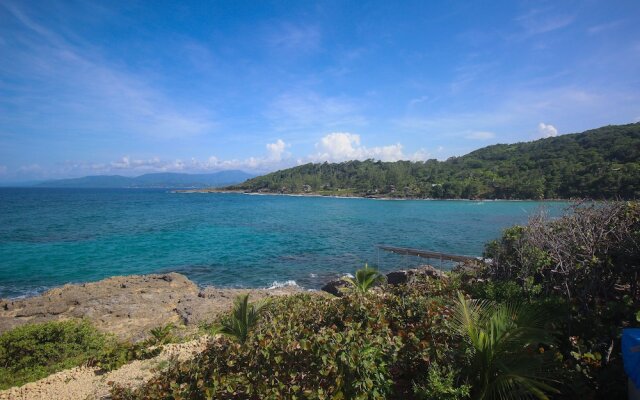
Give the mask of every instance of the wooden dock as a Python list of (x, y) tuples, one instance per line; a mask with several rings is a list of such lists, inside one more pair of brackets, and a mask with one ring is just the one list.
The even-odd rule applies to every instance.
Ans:
[(471, 261), (476, 262), (480, 261), (481, 259), (477, 257), (466, 256), (462, 255), (457, 255), (439, 252), (409, 248), (398, 247), (382, 245), (378, 245), (378, 248), (397, 254), (414, 256), (429, 259), (444, 261), (449, 261), (462, 263)]

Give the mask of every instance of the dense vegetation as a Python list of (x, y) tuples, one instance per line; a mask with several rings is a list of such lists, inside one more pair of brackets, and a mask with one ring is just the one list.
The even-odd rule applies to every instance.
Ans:
[(87, 321), (78, 320), (51, 322), (21, 326), (0, 335), (0, 390), (37, 380), (59, 371), (81, 365), (94, 366), (104, 370), (116, 369), (128, 362), (137, 359), (143, 359), (155, 356), (162, 350), (161, 345), (173, 339), (172, 332), (173, 326), (169, 325), (153, 329), (148, 340), (134, 344), (117, 340), (112, 336), (100, 332)]
[(486, 253), (494, 261), (478, 274), (482, 281), (469, 284), (467, 290), (475, 296), (503, 300), (524, 298), (547, 309), (549, 315), (555, 315), (558, 333), (558, 347), (564, 358), (566, 367), (578, 371), (588, 383), (582, 390), (595, 392), (602, 396), (609, 394), (611, 398), (624, 398), (624, 376), (620, 346), (621, 328), (636, 325), (636, 314), (640, 308), (640, 203), (613, 203), (576, 205), (571, 213), (558, 220), (551, 220), (542, 215), (532, 218), (527, 226), (507, 229), (502, 238), (489, 244)]
[(491, 263), (458, 270), (443, 278), (423, 277), (409, 285), (382, 285), (372, 289), (368, 283), (374, 276), (369, 269), (356, 275), (345, 295), (340, 298), (303, 294), (275, 300), (257, 311), (240, 300), (233, 313), (222, 319), (226, 326), (243, 325), (236, 333), (211, 340), (207, 350), (187, 364), (177, 363), (137, 391), (121, 388), (114, 389), (114, 399), (456, 399), (567, 398), (623, 398), (626, 389), (620, 351), (621, 329), (634, 323), (635, 313), (640, 307), (637, 266), (640, 261), (640, 206), (636, 203), (607, 203), (576, 206), (567, 216), (553, 221), (536, 216), (527, 226), (510, 228), (503, 237), (487, 245)]
[(351, 161), (340, 163), (307, 164), (258, 177), (229, 188), (238, 190), (295, 193), (312, 192), (321, 194), (431, 198), (542, 199), (560, 198), (633, 199), (640, 197), (640, 123), (619, 126), (608, 126), (580, 133), (515, 144), (501, 144), (485, 147), (461, 157), (454, 157), (444, 161), (411, 162)]

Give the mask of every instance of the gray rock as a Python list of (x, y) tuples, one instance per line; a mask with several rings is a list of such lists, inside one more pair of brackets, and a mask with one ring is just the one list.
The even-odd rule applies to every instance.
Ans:
[(391, 272), (386, 275), (388, 284), (394, 285), (410, 283), (418, 276), (427, 276), (432, 278), (439, 279), (445, 276), (444, 272), (441, 271), (432, 266), (428, 265), (423, 265), (416, 268), (412, 269), (396, 271)]
[[(67, 285), (53, 289), (41, 295), (25, 299), (7, 300), (0, 300), (0, 333), (25, 324), (77, 318), (86, 318), (100, 330), (114, 334), (122, 339), (137, 340), (145, 338), (150, 329), (170, 323), (187, 325), (189, 329), (196, 329), (199, 323), (213, 320), (216, 316), (229, 310), (236, 296), (249, 291), (244, 289), (229, 289), (209, 288), (201, 289), (184, 276), (176, 273), (171, 274), (118, 277), (109, 278), (101, 281), (77, 285)], [(252, 302), (266, 296), (275, 296), (292, 294), (300, 290), (295, 288), (271, 290), (250, 290)]]
[(333, 280), (324, 285), (321, 289), (321, 290), (331, 294), (340, 298), (343, 294), (341, 290), (341, 289), (345, 288), (349, 286), (349, 283), (342, 279), (336, 279), (338, 280)]

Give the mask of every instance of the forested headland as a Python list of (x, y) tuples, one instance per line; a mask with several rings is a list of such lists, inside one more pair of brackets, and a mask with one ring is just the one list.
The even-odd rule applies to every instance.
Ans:
[(640, 123), (609, 126), (578, 133), (514, 144), (498, 144), (485, 147), (460, 157), (451, 157), (445, 161), (431, 160), (420, 162), (403, 161), (387, 162), (370, 160), (335, 163), (311, 163), (267, 174), (227, 188), (252, 192), (285, 193), (311, 193), (332, 195), (411, 198), (461, 199), (559, 199), (583, 198), (604, 199), (632, 199), (640, 197)]

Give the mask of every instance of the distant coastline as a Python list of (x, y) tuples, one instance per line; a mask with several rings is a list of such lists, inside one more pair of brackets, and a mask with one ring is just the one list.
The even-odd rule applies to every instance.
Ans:
[(300, 197), (323, 198), (360, 199), (382, 200), (395, 201), (419, 200), (424, 201), (468, 201), (472, 202), (476, 201), (499, 201), (522, 202), (532, 201), (539, 202), (567, 202), (583, 200), (584, 199), (564, 199), (560, 198), (546, 199), (520, 199), (480, 198), (433, 198), (411, 197), (396, 197), (376, 195), (369, 195), (347, 194), (343, 195), (316, 193), (318, 192), (300, 193), (257, 192), (239, 190), (221, 189), (210, 188), (206, 189), (183, 189), (171, 190), (170, 193), (195, 194), (208, 194), (212, 193), (223, 194), (240, 194), (256, 196), (277, 196)]

